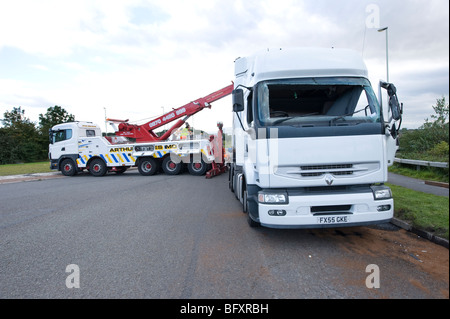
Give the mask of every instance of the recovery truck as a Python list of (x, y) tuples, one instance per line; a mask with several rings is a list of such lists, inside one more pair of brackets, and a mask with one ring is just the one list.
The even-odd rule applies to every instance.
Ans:
[[(388, 178), (388, 166), (393, 164), (398, 145), (398, 132), (401, 121), (403, 105), (399, 105), (394, 84), (379, 81), (378, 99), (369, 81), (367, 68), (359, 53), (349, 50), (304, 48), (287, 50), (282, 49), (268, 50), (235, 60), (235, 80), (232, 94), (233, 106), (233, 159), (229, 171), (229, 186), (241, 203), (250, 227), (263, 226), (274, 228), (317, 228), (365, 225), (389, 221), (393, 217), (394, 205), (390, 188), (384, 184)], [(385, 96), (389, 101), (387, 107), (383, 108), (382, 100)]]
[[(209, 138), (176, 140), (177, 139), (168, 140), (170, 136), (186, 122), (188, 118), (206, 108), (211, 108), (211, 103), (231, 94), (233, 88), (232, 84), (207, 96), (196, 100), (141, 125), (131, 124), (126, 120), (106, 119), (116, 130), (114, 137), (103, 137), (99, 126), (91, 122), (71, 122), (56, 125), (49, 130), (49, 156), (51, 169), (60, 170), (65, 176), (73, 176), (86, 168), (93, 176), (102, 176), (109, 172), (124, 173), (129, 167), (137, 167), (140, 173), (147, 176), (155, 174), (161, 168), (167, 175), (174, 175), (179, 174), (185, 164), (191, 175), (204, 175), (208, 178), (225, 172), (227, 168), (223, 160), (222, 131), (222, 125), (219, 123), (219, 137), (210, 136)], [(173, 126), (160, 136), (153, 131), (174, 120), (178, 120)]]

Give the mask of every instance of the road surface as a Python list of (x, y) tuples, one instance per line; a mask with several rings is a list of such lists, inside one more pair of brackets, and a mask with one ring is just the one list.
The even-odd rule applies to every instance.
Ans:
[[(99, 179), (83, 173), (74, 177), (0, 184), (0, 298), (179, 298), (184, 299), (207, 298), (267, 299), (356, 298), (449, 298), (449, 254), (447, 249), (391, 225), (318, 230), (279, 230), (264, 228), (249, 228), (239, 203), (228, 189), (226, 174), (209, 179), (184, 174), (177, 176), (158, 175), (145, 177), (132, 170), (122, 175), (107, 175)], [(374, 275), (379, 279), (379, 287), (368, 287), (375, 282)]]

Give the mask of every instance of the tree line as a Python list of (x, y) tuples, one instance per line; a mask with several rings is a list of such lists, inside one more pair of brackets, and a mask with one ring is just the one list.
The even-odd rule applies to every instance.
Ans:
[(39, 122), (35, 123), (25, 116), (25, 110), (20, 107), (15, 107), (10, 111), (6, 111), (1, 119), (2, 127), (0, 127), (0, 164), (6, 164), (41, 161), (48, 159), (49, 130), (53, 125), (75, 120), (74, 115), (68, 113), (65, 109), (60, 106), (55, 105), (54, 107), (48, 107), (46, 114), (39, 114)]

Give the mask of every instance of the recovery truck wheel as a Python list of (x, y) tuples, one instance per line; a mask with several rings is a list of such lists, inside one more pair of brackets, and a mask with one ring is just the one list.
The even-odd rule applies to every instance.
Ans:
[(138, 170), (141, 175), (148, 176), (154, 175), (157, 171), (159, 167), (159, 164), (156, 159), (155, 159), (151, 157), (144, 157), (139, 160), (138, 166)]
[(162, 168), (165, 174), (170, 175), (176, 175), (180, 173), (182, 169), (183, 165), (183, 164), (180, 159), (180, 161), (176, 162), (171, 159), (171, 156), (167, 156), (163, 161), (162, 164)]
[(72, 176), (76, 175), (77, 171), (77, 168), (74, 163), (73, 160), (69, 159), (65, 159), (61, 162), (60, 167), (60, 169), (63, 175), (68, 176)]
[(96, 158), (92, 160), (89, 165), (89, 171), (91, 175), (98, 177), (103, 176), (105, 175), (107, 171), (107, 167), (105, 162), (101, 159), (100, 158)]
[(190, 162), (187, 164), (188, 170), (191, 175), (200, 176), (204, 175), (206, 173), (208, 166), (208, 164), (202, 159), (194, 159), (192, 158)]

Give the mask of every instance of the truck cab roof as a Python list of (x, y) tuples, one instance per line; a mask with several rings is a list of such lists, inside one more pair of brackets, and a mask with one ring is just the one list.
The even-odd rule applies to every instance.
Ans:
[(235, 74), (237, 78), (242, 76), (249, 77), (245, 82), (254, 84), (266, 80), (312, 77), (331, 77), (338, 76), (361, 77), (368, 78), (367, 68), (361, 56), (361, 54), (355, 51), (346, 49), (322, 48), (303, 48), (281, 49), (279, 48), (260, 51), (253, 55), (248, 57), (235, 59)]
[(82, 121), (77, 121), (75, 122), (68, 122), (59, 124), (52, 127), (52, 130), (59, 130), (68, 129), (76, 127), (78, 128), (95, 129), (99, 129), (99, 126), (96, 124), (92, 122)]

